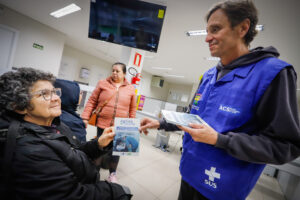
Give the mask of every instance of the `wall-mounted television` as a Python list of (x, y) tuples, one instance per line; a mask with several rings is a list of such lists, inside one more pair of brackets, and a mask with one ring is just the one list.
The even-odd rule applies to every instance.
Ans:
[(90, 10), (89, 29), (88, 37), (113, 43), (131, 47), (153, 52), (157, 52), (161, 32), (164, 18), (165, 18), (166, 6), (137, 0), (91, 0)]

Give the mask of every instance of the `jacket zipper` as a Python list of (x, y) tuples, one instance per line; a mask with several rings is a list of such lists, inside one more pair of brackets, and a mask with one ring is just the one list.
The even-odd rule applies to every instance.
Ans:
[(116, 112), (117, 106), (119, 95), (119, 87), (116, 87), (117, 93), (116, 94), (116, 98), (115, 102), (113, 115), (112, 118), (110, 125), (111, 127), (113, 125), (115, 116), (116, 116)]

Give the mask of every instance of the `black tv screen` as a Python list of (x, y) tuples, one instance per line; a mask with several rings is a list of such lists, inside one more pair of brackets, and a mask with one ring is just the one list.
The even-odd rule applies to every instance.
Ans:
[(135, 0), (91, 0), (90, 10), (89, 31), (88, 37), (113, 43), (145, 50), (153, 52), (157, 52), (161, 31), (166, 10), (166, 6), (146, 2)]

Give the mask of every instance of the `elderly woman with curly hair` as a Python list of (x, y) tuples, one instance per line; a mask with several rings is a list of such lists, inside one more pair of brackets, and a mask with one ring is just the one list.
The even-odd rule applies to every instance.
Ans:
[(9, 169), (10, 176), (9, 183), (0, 185), (10, 185), (10, 199), (85, 199), (89, 200), (96, 199), (130, 199), (129, 189), (120, 185), (99, 180), (99, 174), (92, 161), (107, 152), (112, 147), (106, 146), (112, 141), (114, 134), (112, 128), (106, 128), (101, 136), (97, 139), (81, 144), (73, 138), (72, 133), (68, 127), (59, 121), (59, 117), (61, 113), (61, 102), (60, 98), (61, 92), (60, 88), (54, 88), (53, 85), (55, 78), (52, 74), (43, 72), (30, 68), (20, 68), (16, 71), (7, 72), (0, 77), (0, 129), (1, 133), (6, 132), (11, 123), (17, 121), (18, 123), (16, 143), (11, 165)]

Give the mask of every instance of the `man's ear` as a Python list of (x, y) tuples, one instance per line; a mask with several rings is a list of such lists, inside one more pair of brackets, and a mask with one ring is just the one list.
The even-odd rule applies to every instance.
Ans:
[(241, 21), (239, 32), (241, 38), (245, 38), (243, 37), (247, 34), (250, 27), (250, 21), (248, 18), (246, 19), (242, 22)]
[(17, 113), (23, 115), (27, 114), (27, 109), (22, 110), (24, 111), (18, 110), (13, 110)]

